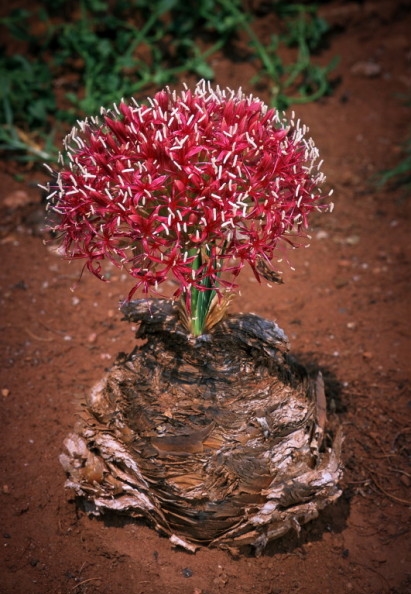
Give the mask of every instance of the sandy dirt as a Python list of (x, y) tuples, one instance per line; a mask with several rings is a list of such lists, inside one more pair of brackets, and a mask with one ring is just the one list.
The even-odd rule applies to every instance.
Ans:
[[(65, 474), (58, 460), (64, 438), (71, 431), (84, 396), (122, 351), (131, 351), (134, 341), (132, 328), (121, 319), (117, 304), (130, 290), (130, 280), (113, 268), (109, 285), (86, 274), (79, 280), (81, 264), (68, 264), (44, 245), (43, 208), (36, 184), (47, 179), (41, 170), (23, 169), (10, 161), (0, 164), (0, 293), (1, 315), (0, 362), (0, 418), (2, 442), (0, 465), (0, 591), (4, 594), (295, 594), (405, 594), (411, 592), (410, 523), (411, 448), (410, 341), (410, 198), (402, 188), (377, 190), (372, 179), (378, 172), (399, 162), (402, 144), (410, 130), (410, 110), (401, 97), (411, 97), (411, 14), (406, 2), (366, 2), (360, 3), (326, 2), (322, 10), (334, 28), (329, 47), (320, 57), (326, 64), (334, 54), (341, 56), (333, 95), (294, 111), (305, 122), (321, 151), (329, 187), (334, 187), (335, 212), (312, 218), (311, 247), (288, 253), (294, 269), (285, 270), (285, 284), (271, 289), (256, 283), (248, 270), (240, 276), (241, 294), (232, 304), (232, 311), (248, 311), (276, 321), (288, 334), (292, 350), (308, 365), (321, 366), (326, 382), (330, 426), (342, 425), (345, 434), (343, 496), (297, 535), (293, 533), (269, 545), (262, 557), (244, 556), (235, 558), (219, 550), (202, 549), (194, 555), (177, 549), (142, 522), (111, 516), (101, 519), (89, 519), (64, 490)], [(220, 55), (214, 61), (217, 83), (252, 91), (248, 82), (253, 66), (233, 62)], [(23, 174), (23, 181), (16, 181), (16, 173)], [(259, 27), (268, 28), (262, 17)]]

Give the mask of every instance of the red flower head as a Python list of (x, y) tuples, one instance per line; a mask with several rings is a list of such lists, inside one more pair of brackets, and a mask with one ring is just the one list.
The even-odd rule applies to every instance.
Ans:
[(213, 89), (202, 80), (193, 91), (186, 89), (178, 94), (167, 89), (160, 92), (146, 105), (120, 103), (112, 112), (102, 111), (101, 121), (95, 117), (80, 123), (65, 139), (66, 159), (58, 176), (58, 186), (51, 195), (54, 209), (61, 217), (56, 229), (62, 233), (65, 253), (70, 258), (86, 258), (89, 270), (101, 277), (100, 262), (106, 258), (125, 268), (135, 280), (131, 294), (140, 286), (146, 293), (171, 277), (178, 281), (176, 296), (198, 291), (230, 289), (236, 285), (221, 273), (230, 273), (233, 280), (247, 262), (260, 281), (258, 269), (270, 265), (278, 240), (291, 232), (301, 232), (306, 225), (309, 213), (321, 205), (320, 187), (324, 179), (317, 164), (318, 152), (311, 139), (306, 138), (307, 129), (298, 123), (287, 123), (278, 111), (268, 108), (259, 100), (231, 90)]

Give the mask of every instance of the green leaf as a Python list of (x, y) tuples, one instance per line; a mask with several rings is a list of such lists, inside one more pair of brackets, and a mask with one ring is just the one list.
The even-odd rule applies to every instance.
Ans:
[(209, 66), (206, 62), (200, 61), (195, 61), (192, 66), (192, 68), (196, 74), (197, 74), (202, 78), (206, 79), (207, 80), (212, 80), (214, 77), (214, 71), (211, 66)]

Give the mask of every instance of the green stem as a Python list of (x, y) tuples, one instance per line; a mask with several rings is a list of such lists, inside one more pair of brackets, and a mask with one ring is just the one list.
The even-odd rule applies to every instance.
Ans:
[[(207, 276), (201, 283), (205, 288), (205, 291), (192, 287), (191, 292), (190, 323), (191, 321), (190, 327), (191, 331), (194, 336), (199, 336), (203, 334), (207, 316), (211, 303), (216, 292), (213, 288), (210, 280)], [(203, 262), (201, 252), (195, 250), (196, 257), (192, 265), (193, 270), (198, 270), (201, 266)]]
[(273, 75), (272, 61), (271, 60), (263, 45), (248, 22), (246, 15), (239, 10), (233, 5), (231, 0), (222, 0), (221, 3), (237, 20), (241, 25), (251, 40), (264, 66), (269, 74)]

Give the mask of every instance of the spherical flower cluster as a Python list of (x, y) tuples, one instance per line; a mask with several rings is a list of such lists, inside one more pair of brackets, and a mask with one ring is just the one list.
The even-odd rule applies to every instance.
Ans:
[(320, 187), (325, 178), (319, 170), (318, 151), (300, 123), (286, 122), (278, 111), (268, 108), (259, 100), (231, 90), (213, 89), (202, 80), (192, 92), (186, 88), (178, 94), (167, 89), (157, 93), (148, 105), (122, 102), (111, 111), (102, 111), (102, 117), (80, 122), (65, 139), (65, 152), (57, 184), (50, 196), (53, 208), (60, 216), (55, 228), (62, 236), (64, 250), (69, 259), (84, 258), (90, 271), (101, 277), (101, 261), (108, 259), (127, 269), (135, 281), (131, 294), (139, 287), (147, 292), (171, 277), (177, 281), (176, 296), (195, 290), (233, 288), (234, 279), (247, 262), (259, 281), (262, 268), (270, 265), (278, 240), (291, 232), (300, 233), (306, 225), (309, 213), (322, 205)]

